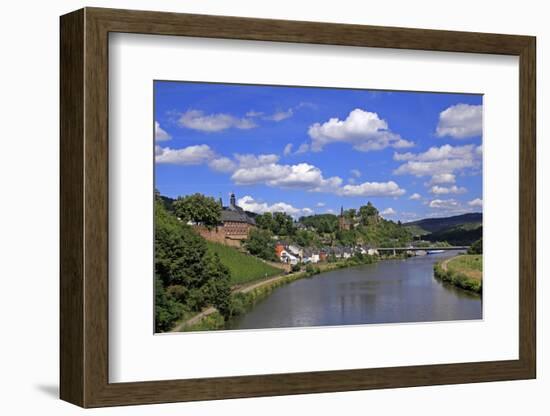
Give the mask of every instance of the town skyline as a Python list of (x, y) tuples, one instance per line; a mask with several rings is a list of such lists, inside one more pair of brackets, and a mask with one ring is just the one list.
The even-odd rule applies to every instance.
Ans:
[(339, 214), (341, 208), (356, 208), (370, 201), (379, 208), (382, 216), (391, 220), (412, 221), (426, 217), (441, 217), (482, 211), (482, 95), (244, 85), (155, 81), (155, 186), (161, 194), (172, 198), (198, 192), (227, 202), (231, 193), (237, 194), (237, 205), (248, 211), (258, 213), (283, 211), (294, 217), (328, 213)]

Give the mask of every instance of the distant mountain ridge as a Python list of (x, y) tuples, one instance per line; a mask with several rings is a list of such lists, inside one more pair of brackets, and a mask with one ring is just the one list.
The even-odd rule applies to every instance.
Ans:
[(430, 241), (446, 241), (451, 244), (458, 245), (468, 245), (482, 237), (482, 213), (469, 213), (455, 216), (439, 218), (428, 218), (402, 224), (412, 232), (414, 236)]
[(405, 223), (403, 225), (410, 228), (414, 226), (431, 233), (437, 232), (449, 228), (468, 224), (482, 226), (482, 213), (468, 213), (454, 216), (438, 218), (427, 218), (411, 222)]

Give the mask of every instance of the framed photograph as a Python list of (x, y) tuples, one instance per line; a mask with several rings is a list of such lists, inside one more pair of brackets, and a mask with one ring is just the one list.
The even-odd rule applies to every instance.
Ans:
[(91, 8), (61, 16), (61, 369), (60, 398), (83, 407), (95, 407), (536, 378), (535, 287), (536, 218), (535, 165), (535, 37)]

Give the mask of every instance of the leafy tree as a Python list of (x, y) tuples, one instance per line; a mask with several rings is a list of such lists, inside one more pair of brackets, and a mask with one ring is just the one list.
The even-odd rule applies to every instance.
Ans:
[(372, 203), (370, 201), (365, 205), (360, 207), (359, 210), (360, 221), (362, 225), (366, 226), (377, 222), (379, 213)]
[(340, 244), (340, 245), (348, 247), (356, 245), (358, 237), (356, 232), (353, 230), (339, 230), (336, 234), (336, 238)]
[(468, 254), (482, 254), (483, 251), (482, 246), (482, 239), (480, 239), (476, 241), (469, 247), (468, 252)]
[(255, 218), (256, 224), (259, 228), (267, 230), (273, 231), (276, 225), (271, 212), (266, 212), (260, 215), (259, 215)]
[(338, 228), (338, 216), (331, 214), (321, 214), (305, 217), (301, 217), (298, 221), (307, 227), (310, 227), (314, 229), (319, 233), (326, 234), (335, 232)]
[(275, 246), (274, 241), (272, 237), (272, 233), (268, 230), (252, 229), (249, 234), (248, 239), (244, 243), (245, 248), (249, 251), (250, 254), (257, 256), (263, 259), (271, 261), (276, 259), (275, 250)]
[(275, 212), (273, 215), (273, 220), (275, 224), (275, 228), (270, 231), (278, 235), (286, 236), (294, 234), (294, 223), (292, 217), (287, 214), (283, 212)]
[(215, 253), (209, 254), (205, 257), (205, 275), (207, 278), (206, 290), (209, 304), (217, 308), (221, 315), (226, 319), (230, 317), (231, 311), (231, 297), (230, 274), (229, 269), (221, 263), (219, 256)]
[(293, 239), (296, 244), (303, 247), (319, 247), (320, 243), (319, 238), (317, 234), (311, 231), (305, 230), (298, 230), (295, 235)]
[(208, 305), (216, 306), (224, 318), (229, 317), (231, 292), (230, 285), (230, 272), (220, 261), (218, 256), (210, 253), (207, 249), (206, 242), (189, 226), (178, 220), (174, 215), (167, 211), (161, 198), (157, 197), (155, 201), (155, 276), (156, 294), (155, 303), (155, 323), (157, 331), (164, 331), (169, 329), (185, 310), (192, 311), (197, 311)]
[(161, 280), (157, 276), (155, 279), (155, 325), (158, 331), (165, 331), (169, 329), (180, 316), (182, 312), (183, 306), (166, 293)]
[(216, 226), (220, 223), (221, 213), (221, 206), (214, 198), (205, 196), (199, 193), (191, 195), (177, 198), (173, 203), (173, 207), (176, 215), (184, 221), (191, 221), (198, 224), (203, 225), (210, 229)]
[(353, 222), (355, 219), (357, 215), (357, 210), (353, 208), (350, 208), (344, 212), (344, 216), (349, 220)]

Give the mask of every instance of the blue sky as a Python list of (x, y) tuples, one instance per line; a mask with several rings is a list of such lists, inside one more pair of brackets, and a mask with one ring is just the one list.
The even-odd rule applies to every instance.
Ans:
[(482, 208), (482, 95), (246, 85), (155, 81), (155, 186), (164, 195), (175, 197), (199, 192), (228, 201), (228, 195), (233, 191), (242, 207), (255, 212), (284, 211), (295, 217), (315, 213), (338, 212), (340, 208), (356, 208), (370, 201), (389, 219), (408, 221), (428, 217), (453, 215), (466, 212), (479, 212)]

